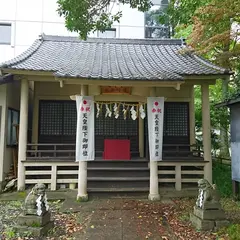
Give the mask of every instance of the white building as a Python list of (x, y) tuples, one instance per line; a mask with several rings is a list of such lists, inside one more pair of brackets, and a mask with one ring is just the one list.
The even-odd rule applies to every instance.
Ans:
[[(77, 36), (77, 33), (71, 33), (65, 28), (64, 19), (58, 15), (57, 10), (58, 6), (57, 5), (56, 0), (0, 0), (0, 62), (10, 59), (18, 55), (28, 48), (38, 36), (43, 33), (50, 35)], [(112, 12), (122, 11), (123, 14), (120, 23), (114, 24), (112, 30), (104, 33), (96, 33), (91, 34), (91, 37), (106, 37), (129, 38), (144, 38), (146, 29), (145, 26), (145, 14), (129, 7), (129, 5), (125, 5), (114, 3), (112, 3), (108, 10)], [(156, 5), (152, 9), (158, 9), (162, 1), (162, 6), (167, 5), (168, 0), (155, 0), (151, 1)], [(152, 20), (151, 24), (153, 27), (156, 23), (156, 21)], [(146, 37), (150, 36), (146, 33)], [(153, 32), (152, 36), (154, 36)]]
[[(70, 32), (65, 28), (64, 19), (59, 16), (57, 12), (57, 0), (0, 0), (0, 63), (13, 58), (17, 56), (29, 48), (32, 43), (37, 39), (40, 34), (70, 36), (76, 36), (79, 34)], [(4, 184), (2, 184), (13, 162), (14, 148), (16, 145), (16, 130), (14, 124), (18, 124), (19, 120), (20, 96), (19, 98), (20, 88), (19, 83), (15, 81), (11, 83), (11, 76), (2, 78), (0, 73), (0, 191)], [(159, 27), (154, 19), (149, 22), (149, 15), (146, 19), (147, 14), (143, 13), (131, 8), (127, 5), (112, 3), (108, 10), (112, 12), (122, 11), (123, 15), (120, 22), (111, 27), (113, 28), (103, 33), (97, 32), (90, 35), (90, 37), (133, 38), (155, 37), (159, 36), (158, 31)], [(154, 5), (153, 10), (158, 9), (162, 1), (162, 6), (166, 6), (167, 0), (153, 0)], [(34, 89), (30, 85), (30, 101)], [(145, 25), (151, 25), (151, 27), (145, 27)], [(30, 116), (29, 121), (32, 121)]]

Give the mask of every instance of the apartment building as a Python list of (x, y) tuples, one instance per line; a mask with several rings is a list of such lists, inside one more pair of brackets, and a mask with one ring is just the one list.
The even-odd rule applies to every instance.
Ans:
[[(79, 34), (70, 32), (65, 28), (64, 19), (57, 14), (57, 0), (0, 0), (0, 62), (10, 59), (18, 55), (28, 48), (38, 36), (42, 33), (49, 35), (76, 36)], [(109, 11), (113, 12), (122, 11), (123, 16), (120, 22), (113, 25), (111, 29), (103, 33), (97, 32), (90, 34), (90, 37), (131, 38), (167, 37), (169, 32), (164, 27), (160, 26), (156, 19), (156, 15), (147, 13), (143, 13), (129, 7), (129, 5), (124, 5), (113, 1), (109, 7)], [(167, 6), (168, 0), (152, 0), (154, 5), (151, 10), (158, 10), (160, 6), (165, 7)]]

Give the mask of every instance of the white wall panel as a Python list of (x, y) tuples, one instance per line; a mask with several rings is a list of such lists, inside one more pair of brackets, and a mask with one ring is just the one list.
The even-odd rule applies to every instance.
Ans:
[(64, 18), (60, 17), (57, 12), (58, 4), (57, 6), (56, 0), (43, 0), (43, 21), (46, 22), (64, 22)]
[(64, 23), (43, 23), (43, 27), (42, 29), (44, 34), (51, 35), (69, 36), (70, 34), (68, 30), (66, 28)]
[(15, 19), (16, 5), (16, 1), (18, 0), (0, 0), (0, 23), (3, 20), (13, 20)]
[(14, 48), (13, 48), (9, 45), (0, 45), (0, 63), (5, 61), (9, 60), (14, 57)]
[(17, 7), (16, 20), (21, 20), (28, 21), (26, 20), (33, 21), (42, 21), (42, 0), (17, 0)]
[(140, 38), (144, 38), (144, 27), (132, 27), (120, 26), (120, 38), (135, 38), (139, 39)]
[(123, 14), (123, 15), (120, 21), (120, 25), (129, 26), (144, 26), (144, 13), (139, 11), (135, 9), (130, 8), (129, 5), (123, 5), (121, 6), (121, 10)]

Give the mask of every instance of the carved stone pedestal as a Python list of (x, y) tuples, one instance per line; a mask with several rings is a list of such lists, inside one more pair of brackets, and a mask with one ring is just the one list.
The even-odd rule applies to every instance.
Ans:
[(50, 219), (51, 217), (50, 212), (46, 212), (43, 216), (29, 215), (23, 215), (19, 216), (18, 223), (18, 224), (15, 228), (16, 230), (20, 235), (25, 233), (27, 232), (33, 237), (41, 237), (47, 235), (47, 233), (52, 227), (53, 229), (54, 224)]
[(50, 229), (53, 228), (54, 224), (51, 220), (51, 215), (49, 209), (49, 205), (48, 207), (46, 192), (45, 193), (46, 186), (43, 184), (36, 184), (25, 199), (24, 209), (23, 213), (18, 219), (18, 224), (15, 228), (16, 232), (18, 232), (21, 236), (23, 233), (23, 236), (26, 232), (32, 237), (40, 237), (45, 236)]
[(226, 217), (220, 203), (220, 197), (218, 191), (216, 190), (216, 186), (214, 186), (210, 185), (208, 181), (204, 179), (200, 179), (198, 182), (199, 190), (198, 198), (197, 199), (195, 207), (194, 205), (194, 210), (192, 214), (190, 214), (190, 220), (195, 227), (199, 230), (207, 231), (210, 230), (218, 230), (218, 229), (226, 226), (229, 225), (229, 221), (226, 220)]
[(201, 209), (195, 206), (193, 214), (190, 214), (190, 219), (192, 223), (197, 229), (205, 231), (210, 230), (216, 230), (220, 228), (228, 225), (229, 223), (226, 219), (225, 221), (226, 217), (224, 211), (221, 209)]

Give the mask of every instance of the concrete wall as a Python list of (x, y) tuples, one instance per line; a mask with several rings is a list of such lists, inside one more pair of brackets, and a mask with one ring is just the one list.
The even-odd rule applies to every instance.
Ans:
[[(33, 143), (37, 143), (38, 135), (38, 129), (39, 107), (39, 100), (70, 100), (70, 96), (73, 95), (80, 94), (81, 89), (81, 85), (71, 85), (65, 84), (63, 88), (61, 88), (59, 83), (49, 82), (36, 82), (34, 90), (34, 105), (33, 120), (32, 129), (33, 127), (32, 139)], [(89, 95), (95, 95), (95, 101), (111, 101), (142, 102), (146, 102), (146, 97), (149, 96), (149, 88), (145, 87), (134, 87), (133, 90), (134, 95), (98, 95), (96, 92), (96, 86), (89, 86)], [(162, 96), (166, 98), (166, 101), (185, 102), (190, 102), (192, 95), (192, 85), (183, 85), (179, 91), (173, 88), (168, 87), (160, 88), (162, 87), (157, 88), (157, 96)], [(194, 132), (194, 129), (190, 130)]]

